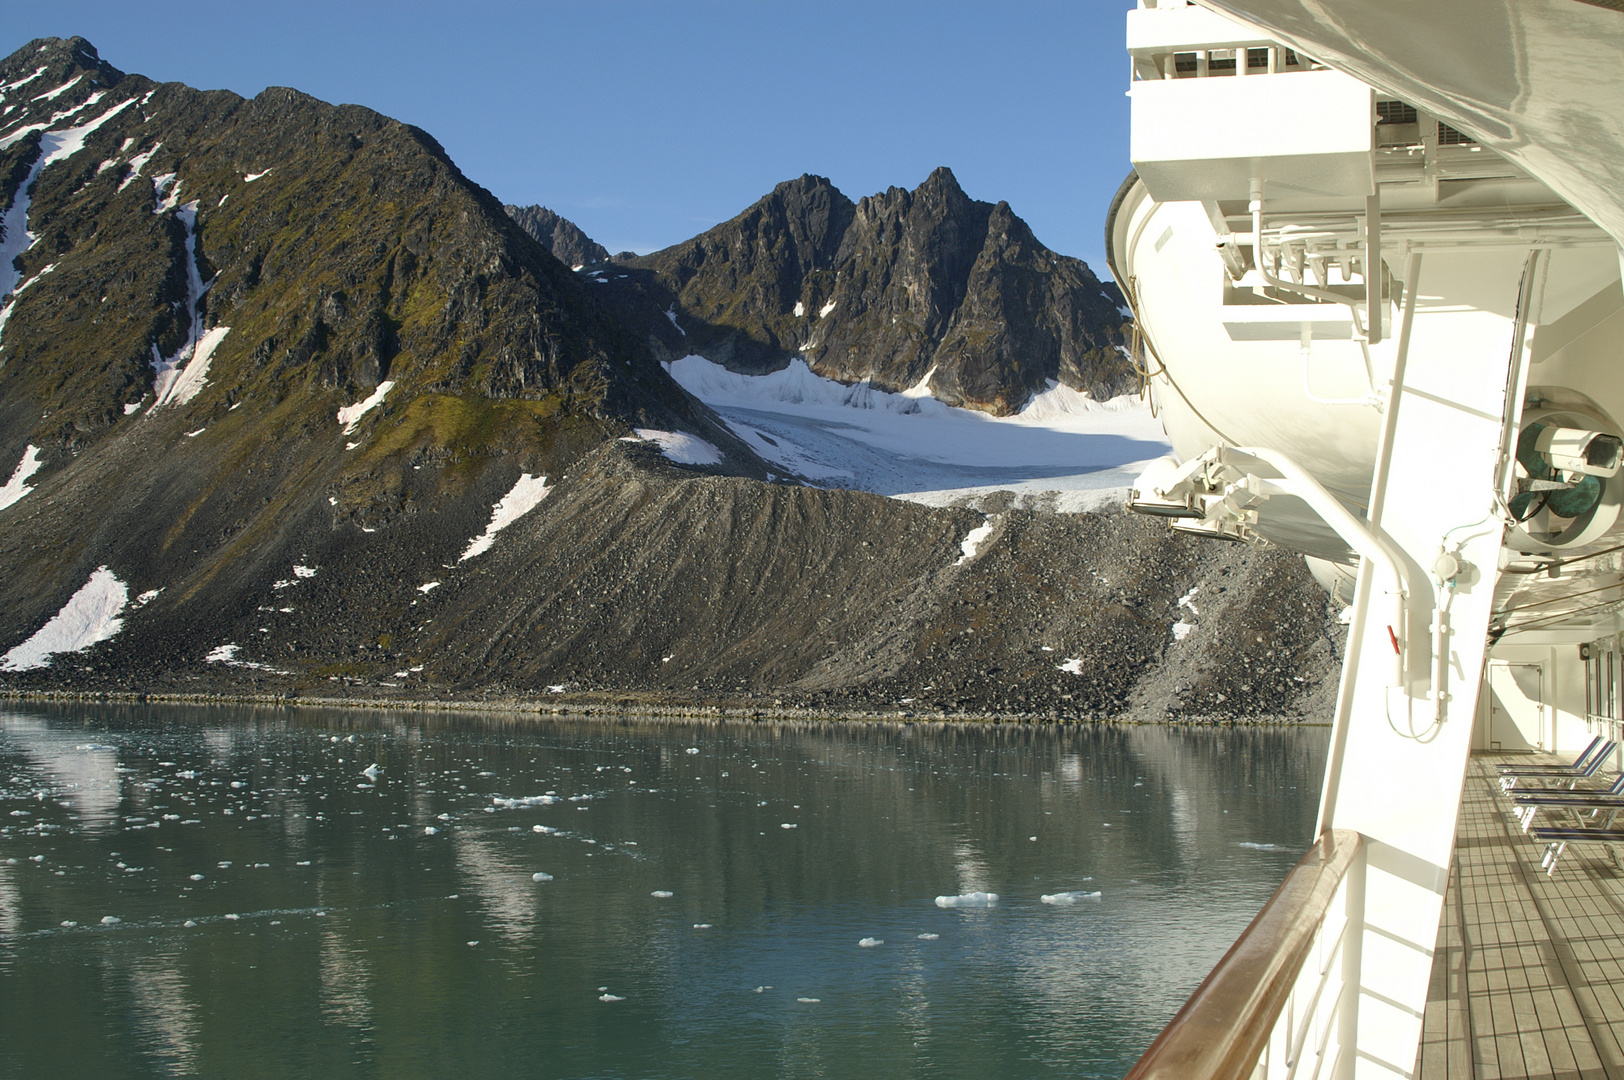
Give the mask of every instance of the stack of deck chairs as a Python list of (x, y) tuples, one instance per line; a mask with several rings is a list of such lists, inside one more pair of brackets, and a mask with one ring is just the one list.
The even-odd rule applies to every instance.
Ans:
[[(1597, 736), (1573, 763), (1566, 765), (1499, 765), (1500, 786), (1524, 832), (1546, 845), (1541, 867), (1550, 875), (1554, 875), (1558, 862), (1570, 844), (1608, 844), (1624, 842), (1624, 828), (1615, 827), (1615, 819), (1624, 806), (1624, 771), (1608, 786), (1602, 786), (1596, 778), (1606, 760), (1619, 748), (1616, 742)], [(1540, 811), (1566, 816), (1568, 824), (1534, 826)]]

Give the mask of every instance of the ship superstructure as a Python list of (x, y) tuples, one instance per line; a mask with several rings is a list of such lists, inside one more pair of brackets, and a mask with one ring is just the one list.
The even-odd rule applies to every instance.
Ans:
[[(1624, 306), (1619, 241), (1624, 231), (1624, 11), (1579, 0), (1544, 0), (1526, 5), (1325, 3), (1293, 0), (1144, 0), (1128, 17), (1134, 170), (1113, 204), (1106, 234), (1113, 270), (1136, 314), (1146, 386), (1176, 452), (1140, 477), (1130, 505), (1187, 532), (1303, 552), (1322, 582), (1347, 604), (1351, 626), (1315, 847), (1248, 934), (1141, 1065), (1139, 1075), (1408, 1076), (1413, 1071), (1468, 756), (1472, 750), (1578, 751), (1595, 733), (1616, 735), (1624, 680), (1618, 640), (1624, 625), (1624, 469)], [(1251, 1032), (1237, 1043), (1206, 1028), (1242, 994)]]

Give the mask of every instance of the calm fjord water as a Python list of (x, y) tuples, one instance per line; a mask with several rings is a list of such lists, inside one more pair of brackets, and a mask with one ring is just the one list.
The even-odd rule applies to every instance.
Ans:
[[(0, 1077), (1120, 1077), (1309, 844), (1326, 742), (1325, 729), (1036, 728), (956, 725), (680, 725), (271, 709), (19, 705), (0, 710)], [(997, 892), (994, 907), (939, 906), (935, 898)]]

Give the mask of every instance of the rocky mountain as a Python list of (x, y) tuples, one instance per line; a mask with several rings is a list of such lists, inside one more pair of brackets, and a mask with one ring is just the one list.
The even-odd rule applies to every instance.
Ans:
[(781, 184), (742, 214), (680, 245), (593, 271), (621, 322), (641, 332), (662, 360), (695, 353), (744, 373), (781, 369), (793, 356), (803, 356), (815, 373), (848, 383), (866, 380), (883, 389), (902, 390), (928, 380), (929, 390), (944, 402), (1008, 414), (1053, 380), (1102, 400), (1134, 388), (1136, 379), (1121, 350), (1126, 324), (1114, 286), (1103, 285), (1082, 261), (1047, 250), (1005, 202), (992, 204), (968, 198), (949, 169), (939, 168), (912, 192), (895, 187), (854, 203), (824, 178), (808, 175)]
[(509, 204), (502, 207), (526, 232), (548, 250), (561, 262), (575, 270), (607, 261), (611, 256), (608, 251), (585, 234), (578, 226), (547, 208), (539, 205), (519, 206)]
[[(1336, 631), (1324, 598), (1295, 559), (1192, 545), (1124, 516), (930, 509), (868, 494), (764, 482), (768, 466), (713, 412), (669, 379), (644, 329), (620, 322), (626, 291), (569, 270), (454, 166), (430, 135), (367, 110), (273, 88), (250, 100), (118, 72), (82, 39), (33, 41), (0, 64), (0, 692), (259, 693), (286, 695), (532, 696), (552, 701), (751, 701), (1056, 716), (1289, 714), (1312, 707), (1335, 679)], [(827, 188), (821, 243), (883, 217), (878, 205), (850, 210)], [(1215, 599), (1192, 634), (1179, 598), (1197, 586)], [(832, 291), (805, 295), (839, 307), (843, 277), (809, 276)], [(655, 272), (628, 266), (620, 274), (651, 291)]]

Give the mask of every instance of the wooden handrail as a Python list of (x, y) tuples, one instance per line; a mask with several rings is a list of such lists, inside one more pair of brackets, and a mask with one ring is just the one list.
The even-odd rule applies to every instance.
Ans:
[(1327, 830), (1291, 871), (1267, 903), (1126, 1076), (1125, 1080), (1244, 1080), (1251, 1077), (1306, 960), (1334, 895), (1363, 844), (1359, 833), (1347, 830)]

